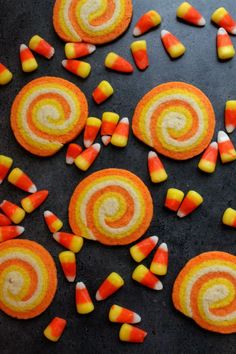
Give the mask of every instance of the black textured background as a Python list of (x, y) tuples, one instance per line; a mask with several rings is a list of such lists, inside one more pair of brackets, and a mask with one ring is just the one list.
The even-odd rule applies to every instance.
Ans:
[[(92, 64), (92, 75), (84, 81), (65, 71), (60, 64), (64, 56), (63, 44), (54, 32), (52, 25), (53, 0), (0, 0), (0, 61), (6, 64), (14, 72), (14, 81), (7, 86), (0, 88), (0, 153), (14, 157), (14, 165), (22, 168), (32, 177), (39, 189), (46, 188), (50, 193), (46, 203), (24, 221), (25, 231), (22, 238), (38, 241), (50, 251), (57, 264), (59, 281), (58, 290), (53, 303), (47, 311), (37, 318), (25, 321), (15, 320), (0, 312), (0, 354), (57, 353), (84, 353), (88, 354), (133, 353), (184, 353), (235, 353), (236, 337), (211, 333), (201, 329), (190, 319), (183, 316), (174, 309), (171, 300), (172, 285), (178, 273), (187, 260), (204, 251), (218, 250), (236, 253), (235, 231), (225, 228), (221, 223), (222, 212), (229, 206), (236, 207), (235, 190), (235, 164), (218, 165), (216, 173), (211, 176), (204, 175), (197, 170), (198, 157), (186, 162), (173, 161), (163, 158), (170, 179), (162, 185), (151, 185), (147, 169), (147, 156), (149, 148), (134, 138), (131, 133), (128, 147), (122, 150), (111, 146), (104, 148), (93, 166), (85, 173), (65, 164), (66, 146), (52, 158), (38, 158), (27, 153), (15, 140), (10, 128), (9, 115), (11, 104), (18, 91), (32, 79), (46, 75), (53, 75), (65, 78), (78, 85), (85, 93), (88, 99), (90, 115), (100, 116), (104, 110), (113, 110), (123, 116), (132, 117), (135, 106), (144, 94), (157, 85), (167, 81), (185, 81), (195, 85), (204, 91), (213, 103), (217, 120), (216, 132), (224, 127), (223, 116), (225, 100), (236, 99), (236, 59), (222, 64), (217, 60), (215, 48), (216, 27), (210, 23), (211, 13), (218, 7), (224, 5), (236, 17), (235, 0), (192, 0), (193, 5), (199, 8), (207, 20), (207, 25), (203, 28), (191, 27), (176, 20), (175, 11), (181, 1), (171, 0), (134, 0), (134, 13), (131, 26), (126, 34), (115, 42), (100, 48), (91, 56), (85, 59)], [(64, 220), (64, 230), (69, 231), (67, 208), (70, 197), (78, 182), (94, 171), (109, 167), (126, 168), (137, 174), (150, 188), (155, 206), (153, 220), (147, 235), (157, 234), (161, 241), (167, 242), (170, 250), (169, 273), (163, 280), (164, 290), (160, 292), (151, 291), (131, 281), (131, 273), (136, 265), (129, 255), (129, 247), (110, 248), (88, 241), (77, 257), (78, 263), (77, 280), (85, 281), (93, 297), (103, 278), (112, 271), (117, 271), (125, 278), (126, 286), (109, 300), (95, 304), (95, 312), (86, 316), (76, 315), (74, 300), (74, 285), (66, 282), (59, 266), (57, 256), (62, 249), (52, 238), (43, 221), (42, 211), (49, 208)], [(128, 76), (106, 71), (103, 64), (105, 56), (109, 51), (114, 50), (132, 61), (129, 45), (133, 40), (132, 29), (140, 15), (152, 8), (158, 10), (163, 18), (161, 28), (173, 31), (187, 47), (187, 53), (178, 61), (171, 61), (162, 47), (159, 28), (141, 37), (147, 40), (150, 63), (149, 69), (142, 73), (135, 69), (134, 75)], [(141, 327), (149, 332), (143, 345), (122, 344), (118, 340), (119, 325), (109, 323), (107, 316), (109, 308), (114, 302), (132, 308), (142, 315)], [(204, 203), (199, 210), (182, 221), (162, 207), (167, 187), (176, 187), (184, 190), (195, 189), (203, 195)], [(27, 42), (37, 32), (55, 46), (56, 53), (51, 61), (38, 57), (39, 69), (31, 74), (24, 74), (21, 70), (18, 56), (19, 44)], [(43, 330), (53, 316), (60, 316), (67, 319), (69, 325), (58, 344), (51, 343), (43, 337)], [(108, 79), (117, 91), (109, 101), (99, 107), (94, 104), (91, 98), (92, 89), (103, 79)], [(0, 188), (0, 199), (6, 198), (18, 203), (25, 194), (5, 182)], [(234, 132), (231, 139), (236, 143), (236, 137)], [(149, 265), (152, 255), (145, 263)], [(236, 38), (232, 39), (236, 46)], [(75, 141), (81, 142), (81, 137)]]

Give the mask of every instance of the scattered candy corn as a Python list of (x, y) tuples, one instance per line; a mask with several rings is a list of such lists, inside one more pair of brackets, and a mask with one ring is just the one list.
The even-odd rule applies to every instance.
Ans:
[(44, 211), (44, 219), (51, 233), (54, 233), (58, 231), (63, 227), (63, 223), (55, 214), (48, 210)]
[(4, 155), (0, 155), (0, 184), (2, 183), (9, 171), (13, 163), (13, 159)]
[(199, 169), (207, 173), (212, 173), (215, 171), (216, 167), (217, 160), (218, 154), (218, 146), (217, 142), (212, 142), (208, 147), (203, 154), (199, 163), (198, 166)]
[(105, 146), (109, 144), (112, 136), (116, 128), (117, 124), (119, 120), (119, 115), (115, 113), (111, 112), (104, 112), (102, 116), (102, 124), (101, 129), (102, 141)]
[(94, 306), (91, 299), (88, 291), (84, 283), (82, 282), (78, 282), (76, 285), (76, 304), (77, 312), (80, 314), (87, 314), (93, 311), (94, 310)]
[(108, 81), (104, 80), (100, 82), (100, 83), (97, 87), (93, 92), (92, 94), (94, 101), (98, 104), (100, 104), (107, 100), (114, 92), (113, 88)]
[(218, 58), (221, 60), (227, 60), (233, 58), (235, 54), (235, 50), (232, 42), (228, 34), (225, 29), (221, 27), (221, 28), (218, 29), (217, 36), (217, 50)]
[(23, 72), (31, 72), (35, 71), (38, 67), (37, 61), (36, 60), (34, 56), (30, 50), (25, 44), (21, 44), (20, 49), (20, 58)]
[(122, 277), (117, 273), (116, 272), (112, 272), (104, 281), (100, 286), (96, 293), (96, 300), (99, 301), (104, 300), (111, 296), (111, 295), (117, 291), (124, 285), (124, 281)]
[(82, 149), (80, 145), (73, 143), (72, 143), (68, 145), (68, 147), (66, 155), (66, 163), (71, 165), (72, 164), (73, 164), (75, 159), (79, 156), (82, 151)]
[(57, 232), (53, 234), (53, 238), (60, 244), (64, 247), (75, 253), (78, 253), (81, 249), (83, 245), (83, 238), (79, 236), (68, 233), (62, 232)]
[(201, 195), (198, 193), (192, 190), (188, 192), (183, 201), (177, 213), (178, 217), (182, 218), (188, 215), (194, 211), (196, 209), (203, 203), (203, 199)]
[(11, 220), (5, 215), (1, 213), (0, 214), (0, 226), (7, 226), (11, 225)]
[(168, 176), (163, 165), (161, 161), (157, 155), (154, 151), (150, 151), (148, 155), (148, 167), (151, 180), (154, 183), (160, 183), (166, 180), (167, 180)]
[(161, 23), (161, 17), (158, 12), (154, 11), (155, 10), (150, 10), (141, 17), (139, 19), (134, 28), (133, 33), (134, 36), (139, 36), (145, 33), (151, 29), (157, 26)]
[(46, 199), (48, 195), (48, 191), (46, 190), (41, 190), (24, 198), (21, 200), (21, 204), (23, 208), (27, 213), (31, 213), (41, 205)]
[(64, 251), (59, 254), (59, 260), (64, 274), (66, 278), (69, 282), (74, 282), (76, 275), (76, 262), (75, 253), (74, 253), (70, 251)]
[(12, 79), (13, 78), (13, 74), (8, 70), (6, 66), (4, 66), (1, 62), (0, 65), (0, 85), (5, 85), (9, 83)]
[(160, 280), (153, 274), (151, 272), (148, 268), (141, 264), (142, 265), (138, 265), (133, 272), (132, 277), (132, 279), (145, 286), (154, 290), (162, 290), (163, 288), (163, 286)]
[(0, 242), (3, 242), (10, 239), (17, 237), (23, 233), (25, 229), (21, 226), (0, 226)]
[(149, 60), (147, 50), (147, 44), (145, 40), (141, 40), (139, 41), (135, 41), (130, 45), (131, 50), (136, 66), (141, 70), (145, 70), (149, 65)]
[(228, 226), (232, 226), (230, 227), (236, 228), (236, 210), (231, 208), (227, 208), (224, 213), (222, 219), (223, 224), (227, 225)]
[(66, 43), (65, 46), (65, 54), (67, 59), (73, 59), (83, 57), (88, 55), (92, 53), (96, 50), (96, 47), (94, 45), (86, 43)]
[(67, 323), (67, 321), (61, 318), (57, 317), (55, 317), (49, 324), (43, 332), (45, 337), (49, 340), (53, 342), (57, 342), (59, 340), (63, 333)]
[(156, 274), (157, 275), (165, 275), (167, 274), (168, 262), (168, 248), (166, 243), (162, 243), (158, 248), (151, 263), (150, 269), (152, 273)]
[(2, 210), (6, 215), (13, 223), (18, 224), (24, 219), (25, 215), (25, 211), (21, 208), (17, 206), (17, 205), (6, 200), (2, 200), (4, 201), (0, 204), (0, 207)]
[(118, 323), (126, 323), (133, 324), (138, 323), (141, 321), (141, 317), (136, 313), (126, 308), (125, 308), (115, 304), (111, 306), (109, 313), (109, 319), (111, 322)]
[(228, 11), (223, 7), (219, 7), (212, 15), (211, 20), (220, 27), (222, 27), (228, 32), (234, 35), (236, 34), (236, 22), (232, 17)]
[(120, 340), (125, 342), (142, 343), (147, 335), (147, 332), (141, 329), (126, 323), (122, 325), (120, 329), (119, 336)]
[(184, 193), (180, 190), (175, 188), (169, 188), (167, 192), (165, 203), (165, 207), (169, 209), (169, 210), (176, 211), (178, 210), (182, 202), (184, 197)]
[(98, 143), (97, 143), (95, 144), (94, 144), (82, 152), (75, 160), (75, 164), (79, 169), (83, 171), (87, 171), (89, 167), (90, 167), (97, 157), (100, 151), (101, 147), (102, 146)]
[(83, 61), (75, 60), (67, 60), (67, 59), (62, 61), (62, 65), (65, 69), (74, 74), (82, 78), (87, 78), (89, 75), (91, 71), (91, 65), (88, 63)]
[(226, 102), (225, 113), (225, 124), (226, 130), (228, 133), (232, 133), (236, 127), (236, 100), (231, 100)]
[(149, 237), (136, 244), (130, 248), (130, 253), (132, 257), (136, 262), (140, 262), (146, 258), (151, 252), (155, 247), (158, 241), (158, 237), (156, 236), (153, 236)]
[(38, 190), (37, 189), (35, 185), (26, 173), (24, 172), (19, 168), (14, 168), (10, 173), (8, 176), (8, 181), (20, 189), (29, 193), (34, 193)]
[(93, 117), (89, 117), (87, 120), (84, 133), (84, 139), (83, 141), (86, 148), (90, 147), (94, 142), (100, 129), (102, 122), (99, 118)]
[(118, 147), (123, 147), (127, 146), (129, 134), (129, 122), (128, 118), (125, 117), (124, 119), (123, 117), (117, 125), (113, 134), (111, 138), (111, 144)]
[(224, 131), (219, 131), (218, 134), (218, 143), (219, 151), (222, 163), (227, 163), (236, 160), (236, 152), (234, 146), (229, 137)]
[(133, 68), (131, 64), (125, 59), (119, 55), (113, 52), (111, 52), (106, 56), (105, 61), (105, 67), (118, 72), (127, 73), (131, 73), (133, 72)]
[(177, 17), (191, 24), (198, 26), (205, 26), (206, 22), (206, 21), (199, 11), (195, 8), (189, 3), (188, 2), (184, 2), (178, 7), (177, 12)]
[(39, 54), (48, 59), (52, 58), (55, 52), (54, 48), (46, 41), (41, 37), (39, 35), (35, 35), (30, 39), (29, 44), (29, 48)]
[(168, 31), (164, 30), (162, 30), (161, 33), (161, 39), (164, 46), (167, 52), (170, 56), (173, 59), (177, 58), (181, 56), (185, 53), (186, 49), (184, 45), (180, 42), (178, 38)]

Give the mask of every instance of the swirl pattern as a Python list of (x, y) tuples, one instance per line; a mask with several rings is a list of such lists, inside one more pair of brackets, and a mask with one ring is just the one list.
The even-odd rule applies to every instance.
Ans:
[(54, 297), (57, 286), (57, 277), (56, 268), (53, 260), (49, 253), (40, 245), (35, 242), (27, 240), (11, 240), (0, 244), (0, 309), (10, 316), (21, 319), (25, 319), (32, 318), (42, 313), (50, 304)]
[(69, 219), (70, 225), (74, 233), (89, 239), (96, 240), (108, 245), (122, 245), (131, 243), (141, 237), (146, 231), (151, 221), (153, 213), (153, 205), (151, 196), (147, 188), (141, 180), (135, 175), (128, 171), (119, 169), (106, 169), (94, 173), (82, 181), (75, 190), (72, 196), (69, 207)]
[(236, 257), (230, 254), (222, 252), (206, 252), (190, 260), (180, 272), (175, 282), (172, 296), (175, 307), (181, 312), (192, 319), (203, 328), (212, 331), (222, 333), (232, 333), (236, 332)]
[(109, 42), (120, 36), (127, 28), (131, 20), (132, 14), (132, 0), (56, 0), (54, 7), (53, 18), (53, 22), (55, 30), (60, 37), (65, 41), (70, 42), (78, 42), (82, 41), (94, 44), (101, 44)]
[(17, 140), (25, 149), (34, 154), (40, 156), (49, 156), (55, 154), (58, 150), (62, 148), (64, 144), (74, 139), (81, 132), (85, 125), (88, 113), (88, 108), (87, 101), (84, 95), (78, 87), (66, 80), (55, 77), (42, 77), (29, 82), (18, 94), (13, 103), (11, 111), (11, 126)]
[(158, 152), (168, 157), (179, 160), (183, 160), (191, 158), (201, 153), (209, 144), (213, 136), (215, 125), (215, 115), (211, 103), (204, 93), (194, 86), (180, 82), (170, 82), (158, 86), (146, 94), (141, 100), (137, 106), (134, 114), (132, 126), (135, 136), (148, 145), (152, 147)]

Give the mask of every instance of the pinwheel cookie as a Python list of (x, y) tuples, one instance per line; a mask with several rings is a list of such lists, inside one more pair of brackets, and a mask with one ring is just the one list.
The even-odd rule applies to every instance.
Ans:
[(209, 144), (213, 136), (215, 125), (215, 117), (212, 105), (209, 100), (201, 90), (191, 85), (181, 82), (169, 82), (156, 87), (146, 94), (137, 105), (133, 119), (132, 126), (135, 136), (146, 144), (152, 147), (158, 152), (168, 157), (178, 160), (185, 160), (193, 157), (201, 153)]
[(124, 32), (125, 32), (132, 18), (132, 0), (56, 0), (53, 13), (53, 22), (55, 30), (60, 37), (65, 41), (70, 42), (81, 42), (81, 41), (94, 44), (102, 44), (112, 41), (118, 37)]
[(55, 154), (58, 150), (62, 148), (64, 144), (74, 139), (81, 132), (85, 125), (88, 113), (88, 107), (86, 98), (78, 87), (66, 80), (56, 77), (42, 77), (32, 81), (22, 88), (14, 100), (11, 111), (11, 126), (17, 140), (25, 149), (33, 154), (40, 156), (49, 156)]
[(236, 256), (222, 252), (206, 252), (190, 260), (180, 272), (174, 284), (172, 296), (174, 305), (177, 309), (185, 315), (193, 319), (198, 325), (207, 330), (225, 334), (236, 332)]
[(92, 174), (79, 183), (72, 196), (69, 207), (69, 220), (71, 228), (75, 234), (92, 240), (96, 240), (107, 245), (123, 245), (131, 243), (141, 237), (146, 231), (152, 219), (153, 211), (153, 204), (151, 196), (147, 188), (141, 180), (135, 175), (127, 170), (117, 169), (105, 169)]

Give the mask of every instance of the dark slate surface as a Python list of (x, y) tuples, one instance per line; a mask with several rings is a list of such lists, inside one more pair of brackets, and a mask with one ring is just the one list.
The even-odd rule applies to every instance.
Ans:
[[(234, 189), (235, 163), (223, 166), (219, 163), (216, 173), (212, 176), (205, 176), (197, 170), (198, 157), (186, 162), (177, 162), (162, 158), (170, 177), (166, 183), (155, 186), (150, 184), (147, 169), (147, 156), (149, 149), (131, 135), (128, 148), (123, 150), (110, 147), (104, 148), (96, 162), (87, 173), (65, 165), (65, 147), (53, 158), (37, 158), (24, 151), (15, 140), (10, 128), (9, 115), (11, 104), (17, 92), (32, 79), (45, 75), (56, 75), (72, 81), (84, 91), (88, 98), (91, 115), (100, 116), (104, 110), (112, 110), (131, 118), (136, 105), (143, 95), (155, 86), (168, 81), (182, 80), (195, 85), (204, 91), (212, 101), (217, 117), (216, 131), (223, 128), (223, 113), (225, 100), (236, 98), (236, 60), (221, 64), (216, 58), (215, 45), (216, 27), (210, 23), (210, 14), (218, 7), (223, 5), (231, 10), (236, 18), (235, 0), (214, 1), (192, 0), (193, 4), (199, 8), (207, 19), (207, 27), (200, 29), (176, 21), (175, 12), (181, 1), (171, 0), (134, 0), (134, 17), (129, 31), (116, 42), (100, 48), (86, 60), (92, 64), (92, 74), (85, 82), (64, 70), (60, 63), (64, 57), (63, 44), (54, 32), (51, 21), (53, 0), (30, 0), (6, 1), (0, 0), (0, 61), (7, 64), (14, 73), (14, 81), (9, 85), (0, 89), (0, 152), (12, 156), (15, 164), (29, 173), (39, 188), (47, 188), (51, 193), (46, 203), (23, 223), (26, 229), (23, 238), (38, 241), (50, 251), (57, 263), (59, 282), (58, 290), (52, 305), (44, 314), (32, 320), (18, 321), (0, 313), (0, 350), (1, 354), (25, 353), (84, 353), (88, 354), (133, 353), (163, 354), (224, 352), (228, 354), (235, 352), (236, 335), (225, 336), (204, 331), (193, 322), (174, 310), (171, 300), (171, 291), (174, 280), (186, 261), (204, 251), (218, 250), (236, 253), (235, 232), (221, 225), (222, 212), (229, 206), (236, 206)], [(126, 168), (137, 174), (151, 190), (155, 207), (153, 220), (147, 235), (157, 234), (161, 240), (168, 243), (170, 250), (170, 263), (168, 275), (163, 279), (164, 287), (163, 292), (154, 292), (138, 285), (131, 280), (131, 273), (136, 265), (129, 255), (128, 247), (114, 248), (105, 247), (89, 241), (78, 256), (78, 279), (85, 282), (93, 296), (103, 278), (111, 271), (118, 271), (127, 282), (123, 290), (105, 302), (96, 304), (96, 310), (88, 316), (80, 316), (76, 314), (74, 303), (74, 285), (66, 282), (59, 267), (57, 255), (63, 249), (53, 241), (43, 221), (42, 213), (46, 208), (52, 210), (62, 218), (68, 231), (67, 208), (70, 197), (78, 182), (94, 171), (110, 167)], [(161, 27), (174, 32), (188, 48), (182, 59), (172, 62), (164, 51), (160, 39), (160, 28), (144, 36), (148, 43), (150, 68), (143, 74), (137, 70), (129, 77), (104, 70), (103, 62), (107, 52), (114, 50), (132, 61), (129, 46), (133, 39), (132, 29), (139, 16), (151, 8), (158, 10), (164, 18)], [(141, 327), (148, 331), (148, 337), (143, 345), (122, 344), (118, 339), (119, 325), (109, 323), (107, 316), (109, 307), (113, 302), (135, 309), (142, 317)], [(191, 188), (200, 192), (206, 198), (203, 206), (188, 218), (180, 220), (162, 207), (167, 187), (178, 187), (186, 191)], [(28, 75), (21, 72), (18, 56), (19, 44), (27, 42), (34, 33), (39, 33), (55, 46), (56, 56), (50, 61), (37, 57), (39, 65), (38, 71)], [(69, 325), (58, 344), (49, 343), (42, 335), (43, 330), (53, 316), (60, 316), (67, 319)], [(106, 103), (98, 108), (92, 101), (90, 94), (99, 81), (107, 78), (116, 90), (116, 94)], [(5, 182), (0, 188), (0, 199), (6, 198), (18, 203), (25, 194)], [(236, 136), (232, 133), (232, 139), (236, 144)]]

